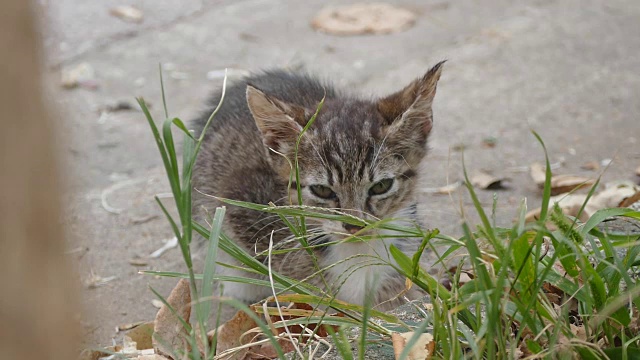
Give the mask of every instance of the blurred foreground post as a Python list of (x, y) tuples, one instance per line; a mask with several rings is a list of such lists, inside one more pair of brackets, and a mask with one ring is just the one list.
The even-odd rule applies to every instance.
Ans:
[(54, 142), (53, 111), (46, 106), (42, 93), (42, 48), (35, 14), (30, 0), (1, 0), (0, 5), (0, 112), (0, 359), (28, 360), (73, 359), (77, 334), (72, 313), (76, 311), (71, 272), (64, 255), (64, 232), (61, 226), (60, 184)]

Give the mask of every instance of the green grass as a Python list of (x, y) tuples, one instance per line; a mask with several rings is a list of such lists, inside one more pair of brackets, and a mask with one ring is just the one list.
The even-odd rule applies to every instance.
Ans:
[[(523, 353), (531, 358), (640, 359), (640, 336), (637, 311), (640, 307), (640, 284), (631, 274), (637, 272), (640, 264), (640, 248), (637, 237), (607, 235), (597, 229), (597, 225), (612, 215), (640, 219), (640, 213), (627, 209), (609, 209), (598, 211), (585, 223), (564, 215), (556, 205), (549, 208), (551, 173), (544, 143), (534, 132), (544, 151), (547, 168), (540, 219), (533, 223), (525, 223), (526, 201), (522, 203), (516, 214), (517, 219), (511, 228), (495, 227), (495, 199), (491, 215), (486, 213), (465, 173), (465, 184), (481, 222), (475, 225), (465, 222), (462, 226), (463, 236), (456, 238), (432, 230), (394, 225), (387, 220), (368, 222), (340, 212), (302, 206), (298, 188), (298, 204), (283, 206), (244, 203), (228, 199), (219, 199), (230, 206), (240, 206), (273, 214), (283, 219), (304, 249), (312, 253), (306, 239), (305, 218), (329, 219), (394, 232), (396, 236), (421, 239), (420, 251), (413, 256), (408, 256), (392, 245), (389, 250), (393, 260), (362, 258), (391, 266), (430, 295), (433, 308), (422, 312), (424, 318), (418, 325), (409, 326), (394, 316), (376, 311), (369, 304), (363, 307), (339, 301), (319, 288), (274, 272), (225, 235), (221, 227), (226, 208), (218, 208), (210, 222), (211, 227), (193, 222), (191, 214), (191, 182), (193, 167), (205, 133), (217, 110), (212, 113), (202, 134), (192, 135), (181, 120), (168, 115), (163, 89), (165, 119), (161, 126), (156, 125), (143, 98), (138, 101), (149, 123), (167, 174), (179, 216), (173, 219), (162, 202), (156, 199), (166, 216), (179, 243), (186, 268), (186, 273), (146, 272), (167, 277), (182, 277), (190, 280), (198, 327), (184, 324), (190, 335), (189, 343), (196, 344), (196, 338), (206, 339), (206, 332), (219, 324), (208, 324), (213, 298), (224, 294), (214, 293), (216, 281), (223, 280), (270, 287), (276, 295), (287, 293), (299, 294), (278, 297), (280, 302), (296, 301), (309, 304), (315, 308), (321, 305), (343, 313), (344, 317), (311, 315), (267, 324), (245, 306), (231, 300), (220, 299), (222, 303), (250, 312), (281, 358), (285, 355), (271, 329), (311, 323), (330, 325), (329, 333), (339, 354), (346, 359), (362, 359), (369, 342), (388, 341), (388, 336), (399, 328), (419, 333), (430, 329), (436, 342), (435, 358), (514, 359)], [(452, 275), (452, 289), (448, 290), (418, 265), (422, 251), (443, 245), (451, 248), (438, 259), (444, 263), (454, 250), (462, 248), (468, 255), (465, 262), (473, 274), (472, 280), (459, 284), (461, 270)], [(263, 275), (263, 280), (216, 275), (218, 251), (226, 252), (250, 272)], [(191, 252), (191, 243), (195, 233), (209, 239), (204, 274), (194, 273)], [(185, 355), (194, 360), (215, 358), (215, 338), (212, 346), (207, 345), (202, 352), (195, 350)], [(179, 163), (172, 132), (175, 128), (183, 133), (183, 157)], [(310, 341), (294, 351), (294, 357), (308, 357), (314, 342)], [(297, 158), (292, 160), (292, 175), (300, 185)], [(294, 250), (270, 247), (266, 256)], [(357, 338), (350, 338), (353, 327), (361, 330)], [(370, 241), (374, 238), (354, 238), (345, 241)], [(318, 268), (318, 275), (327, 270)], [(546, 252), (551, 245), (553, 253)], [(583, 334), (577, 334), (576, 325)]]

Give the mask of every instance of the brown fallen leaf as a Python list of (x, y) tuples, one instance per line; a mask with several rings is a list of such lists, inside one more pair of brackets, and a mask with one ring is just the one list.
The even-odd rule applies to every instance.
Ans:
[(462, 185), (462, 181), (457, 181), (450, 184), (441, 187), (431, 188), (423, 188), (422, 191), (426, 193), (432, 194), (436, 194), (447, 195), (452, 193), (456, 190)]
[[(579, 217), (580, 221), (587, 221), (589, 217), (599, 210), (609, 208), (626, 207), (640, 200), (640, 186), (627, 181), (618, 181), (605, 184), (605, 190), (595, 194), (588, 201)], [(549, 203), (550, 210), (556, 202), (565, 215), (577, 217), (580, 209), (587, 200), (587, 195), (571, 193), (573, 194), (563, 194), (551, 197)], [(525, 216), (525, 222), (538, 221), (541, 209), (537, 208), (528, 212)], [(552, 229), (554, 226), (549, 225)]]
[(494, 176), (489, 174), (485, 172), (478, 172), (472, 176), (470, 180), (472, 185), (477, 188), (488, 190), (486, 189), (496, 190), (505, 188), (503, 182), (509, 179)]
[(138, 360), (172, 360), (168, 358), (161, 355), (155, 354), (151, 354), (153, 355), (140, 355), (135, 359)]
[(581, 164), (581, 168), (585, 170), (589, 170), (594, 171), (599, 169), (600, 168), (600, 164), (596, 161), (590, 161), (586, 163), (585, 162), (582, 166)]
[(568, 175), (558, 175), (552, 177), (551, 182), (551, 194), (554, 195), (566, 193), (584, 187), (590, 187), (595, 183), (595, 179), (580, 176)]
[[(153, 346), (154, 350), (159, 354), (168, 356), (175, 353), (176, 351), (185, 353), (190, 351), (190, 347), (186, 341), (187, 331), (183, 326), (182, 321), (189, 322), (191, 311), (191, 302), (190, 285), (189, 281), (185, 279), (181, 279), (171, 292), (166, 301), (175, 311), (175, 315), (165, 304), (157, 313), (154, 323)], [(178, 315), (181, 319), (177, 318)]]
[(117, 326), (116, 328), (117, 332), (130, 330), (139, 326), (145, 323), (144, 321), (138, 321), (140, 322), (129, 323)]
[(136, 257), (134, 258), (132, 258), (128, 261), (130, 265), (135, 266), (147, 266), (148, 264), (148, 260), (142, 258)]
[(344, 6), (330, 6), (321, 10), (311, 23), (312, 27), (323, 32), (335, 35), (347, 35), (380, 34), (392, 33), (404, 30), (412, 26), (415, 22), (415, 15), (409, 11), (389, 4), (381, 3), (357, 3)]
[(635, 173), (637, 176), (640, 176), (640, 166), (636, 168)]
[(640, 191), (636, 192), (636, 193), (620, 202), (618, 206), (621, 207), (628, 207), (637, 202), (640, 201)]
[(126, 336), (132, 341), (136, 343), (136, 347), (138, 350), (151, 349), (153, 348), (152, 337), (154, 329), (154, 322), (146, 322), (126, 332), (125, 336)]
[(117, 279), (117, 276), (103, 277), (91, 271), (88, 277), (84, 282), (86, 287), (89, 289), (94, 289), (101, 286), (105, 285)]
[[(553, 208), (553, 207), (556, 202), (564, 214), (571, 216), (577, 216), (580, 209), (586, 200), (587, 196), (584, 194), (563, 194), (565, 195), (554, 196), (549, 199), (549, 209)], [(525, 222), (531, 222), (536, 221), (540, 218), (541, 208), (537, 208), (528, 212), (525, 216)], [(585, 208), (579, 219), (582, 221), (586, 221), (596, 210)]]
[(143, 18), (143, 12), (139, 9), (135, 7), (126, 5), (121, 5), (110, 9), (109, 13), (113, 16), (117, 17), (124, 21), (136, 23), (142, 22)]
[[(591, 178), (573, 175), (552, 175), (551, 180), (551, 195), (556, 195), (566, 193), (584, 187), (592, 186), (595, 182), (595, 180)], [(537, 186), (541, 189), (544, 187), (546, 176), (544, 165), (536, 162), (530, 166), (530, 174)]]
[[(435, 348), (434, 340), (432, 335), (428, 333), (422, 333), (409, 351), (407, 360), (426, 360), (431, 359)], [(408, 332), (404, 333), (392, 333), (392, 341), (395, 359), (398, 360), (408, 342), (414, 334), (414, 332)]]
[(243, 311), (238, 311), (232, 318), (225, 323), (221, 325), (216, 329), (208, 333), (209, 338), (212, 339), (217, 333), (217, 343), (216, 354), (222, 355), (226, 352), (232, 352), (234, 348), (238, 350), (233, 353), (235, 359), (244, 359), (249, 352), (250, 348), (237, 349), (244, 344), (240, 341), (243, 335), (250, 330), (257, 327), (257, 323), (246, 313)]
[(111, 346), (104, 348), (104, 351), (98, 350), (88, 349), (82, 350), (77, 359), (78, 360), (98, 360), (101, 358), (106, 357), (110, 355), (110, 353), (115, 353), (121, 350), (121, 346)]
[(97, 108), (97, 113), (108, 112), (110, 113), (124, 111), (133, 110), (135, 109), (134, 105), (130, 102), (125, 100), (120, 100), (109, 103), (108, 103), (103, 106)]
[[(272, 342), (260, 343), (265, 337), (255, 321), (245, 311), (238, 311), (233, 318), (207, 334), (210, 342), (217, 332), (217, 345), (216, 354), (222, 359), (235, 359), (242, 360), (272, 358), (277, 358), (277, 352)], [(325, 315), (323, 311), (314, 308), (307, 304), (299, 303), (293, 303), (288, 306), (279, 309), (272, 307), (265, 307), (259, 303), (249, 307), (256, 316), (266, 319), (268, 324), (273, 324), (286, 320), (306, 318), (313, 316)], [(277, 337), (277, 342), (285, 354), (294, 351), (299, 340), (302, 344), (308, 341), (308, 337), (299, 338), (298, 334), (304, 333), (304, 328), (300, 325), (288, 325), (288, 329), (292, 336), (293, 340), (285, 333), (285, 328), (272, 326), (273, 335)], [(316, 324), (311, 323), (306, 325), (307, 330), (315, 331), (317, 337), (323, 338), (329, 335), (325, 325), (316, 330)], [(325, 320), (334, 317), (342, 317), (342, 314), (326, 314)], [(270, 303), (274, 302), (274, 298), (269, 298), (264, 301)], [(333, 330), (338, 332), (339, 328), (336, 325)], [(282, 302), (288, 302), (283, 298)], [(257, 344), (251, 346), (252, 342)]]
[(530, 165), (530, 174), (535, 184), (539, 186), (544, 184), (546, 176), (545, 171), (545, 166), (538, 162), (536, 162)]
[(583, 342), (587, 342), (587, 336), (586, 331), (584, 325), (580, 325), (578, 326), (570, 323), (570, 327), (571, 331), (575, 336), (575, 337)]
[(605, 184), (605, 190), (595, 194), (589, 202), (589, 206), (591, 209), (598, 210), (606, 208), (625, 207), (629, 205), (622, 205), (626, 199), (632, 199), (639, 190), (640, 192), (640, 186), (637, 186), (631, 182), (627, 181), (614, 181)]

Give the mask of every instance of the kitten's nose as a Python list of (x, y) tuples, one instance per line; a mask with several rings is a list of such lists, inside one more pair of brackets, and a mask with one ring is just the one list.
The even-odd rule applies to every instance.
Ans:
[(351, 234), (354, 234), (365, 227), (362, 226), (354, 225), (346, 223), (343, 223), (343, 226), (345, 230)]

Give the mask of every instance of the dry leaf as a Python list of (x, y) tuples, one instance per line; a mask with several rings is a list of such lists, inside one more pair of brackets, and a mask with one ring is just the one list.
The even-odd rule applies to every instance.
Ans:
[(551, 183), (551, 194), (554, 195), (566, 193), (578, 189), (582, 187), (587, 187), (591, 186), (595, 183), (595, 179), (584, 177), (572, 175), (558, 175), (556, 176), (552, 176)]
[(180, 350), (187, 353), (190, 349), (185, 339), (188, 334), (181, 321), (189, 322), (191, 311), (191, 298), (189, 281), (185, 279), (181, 279), (172, 291), (166, 300), (180, 318), (179, 320), (165, 304), (158, 312), (154, 322), (153, 347), (157, 353), (168, 355)]
[(637, 169), (636, 167), (635, 174), (638, 176), (640, 176), (640, 165)]
[(502, 178), (494, 176), (484, 172), (478, 172), (472, 176), (470, 180), (472, 185), (477, 188), (484, 189), (490, 189), (495, 190), (500, 189), (504, 189), (503, 181), (507, 180), (506, 178)]
[(85, 286), (89, 289), (94, 289), (100, 286), (102, 286), (117, 279), (117, 277), (116, 276), (104, 277), (101, 276), (96, 274), (92, 271), (91, 271), (88, 278), (85, 281)]
[(103, 357), (109, 356), (111, 353), (115, 353), (121, 350), (119, 346), (111, 346), (104, 348), (104, 351), (88, 349), (83, 350), (78, 357), (77, 360), (97, 360)]
[[(246, 347), (251, 342), (256, 342), (265, 338), (255, 321), (243, 311), (238, 311), (234, 317), (208, 334), (210, 342), (216, 333), (218, 334), (216, 353), (224, 359), (230, 358), (246, 360), (251, 359), (277, 358), (277, 352), (271, 342)], [(260, 317), (267, 318), (269, 323), (275, 323), (280, 321), (301, 318), (306, 318), (312, 316), (324, 315), (324, 312), (302, 303), (294, 303), (280, 309), (267, 306), (266, 311), (269, 315), (265, 315), (265, 309), (261, 303), (249, 306), (254, 314)], [(283, 336), (285, 329), (280, 327), (273, 333), (280, 336), (277, 341), (284, 353), (295, 351), (295, 345), (288, 336)], [(295, 343), (299, 340), (304, 343), (308, 338), (299, 339), (296, 335), (303, 333), (304, 328), (300, 325), (289, 325), (288, 330), (294, 337)], [(314, 333), (319, 337), (328, 337), (327, 326), (323, 326)], [(314, 331), (317, 324), (307, 324), (307, 329)], [(326, 318), (337, 316), (341, 318), (342, 314), (329, 314)], [(268, 303), (275, 302), (273, 297), (264, 300)], [(334, 331), (338, 331), (339, 327), (333, 326)]]
[[(257, 327), (256, 322), (247, 314), (243, 311), (238, 311), (230, 320), (220, 326), (215, 330), (208, 333), (210, 340), (217, 332), (217, 343), (216, 354), (220, 355), (225, 352), (243, 345), (241, 342), (241, 338), (243, 334), (252, 329)], [(249, 350), (248, 347), (244, 349), (239, 349), (236, 353), (235, 359), (244, 359)]]
[(143, 18), (143, 12), (139, 9), (133, 6), (121, 5), (110, 9), (110, 14), (123, 20), (129, 22), (138, 23), (142, 22)]
[(415, 16), (412, 12), (384, 3), (359, 3), (350, 5), (336, 7), (332, 6), (322, 9), (312, 21), (311, 26), (320, 31), (335, 35), (383, 34), (396, 32), (404, 30), (412, 26), (415, 21)]
[(545, 172), (545, 168), (543, 164), (537, 162), (530, 165), (530, 174), (535, 184), (539, 186), (544, 184), (546, 176)]
[[(551, 197), (549, 203), (549, 209), (553, 208), (553, 207), (556, 202), (564, 214), (571, 216), (577, 216), (580, 209), (586, 200), (587, 196), (583, 194), (566, 194), (562, 195)], [(528, 212), (525, 216), (525, 221), (529, 222), (538, 221), (541, 211), (541, 207)], [(580, 217), (580, 220), (585, 221), (593, 214), (594, 210), (590, 208), (585, 208), (585, 210)]]
[(129, 264), (135, 266), (146, 266), (148, 265), (148, 261), (144, 259), (140, 258), (133, 258), (129, 260)]
[(582, 165), (581, 164), (581, 168), (585, 170), (589, 170), (594, 171), (599, 169), (600, 168), (600, 164), (596, 161), (590, 161), (586, 163)]
[[(595, 183), (595, 179), (574, 175), (552, 175), (551, 180), (551, 194), (556, 195), (570, 192), (579, 188), (592, 185)], [(544, 186), (546, 175), (545, 166), (537, 162), (530, 165), (530, 175), (538, 187), (542, 189)]]
[(622, 205), (626, 199), (632, 199), (639, 190), (640, 192), (640, 187), (628, 181), (616, 181), (605, 184), (605, 190), (593, 196), (589, 203), (590, 208), (593, 209), (598, 210), (606, 208), (626, 207)]
[(137, 327), (145, 323), (144, 321), (138, 321), (140, 322), (129, 323), (117, 326), (116, 328), (117, 332), (129, 330)]
[[(581, 221), (585, 221), (598, 210), (607, 208), (626, 207), (640, 200), (640, 186), (627, 181), (619, 181), (607, 183), (604, 190), (592, 196), (589, 200), (579, 218)], [(587, 195), (571, 193), (573, 194), (563, 194), (551, 197), (549, 203), (550, 210), (556, 202), (565, 215), (577, 217), (579, 211), (587, 199)], [(525, 216), (525, 222), (538, 221), (541, 209), (537, 208), (528, 212)], [(552, 229), (554, 226), (549, 225)]]
[[(114, 112), (126, 111), (135, 109), (134, 105), (130, 102), (125, 100), (119, 100), (114, 102), (108, 103), (96, 109), (98, 113), (107, 112), (111, 113)], [(131, 221), (135, 224), (139, 224), (140, 222)], [(153, 217), (149, 217), (149, 219), (153, 219)]]
[(457, 181), (455, 182), (441, 187), (433, 188), (423, 188), (422, 191), (426, 193), (435, 194), (439, 194), (446, 195), (450, 194), (456, 190), (462, 185), (462, 181)]
[(151, 349), (153, 348), (152, 339), (154, 328), (154, 322), (146, 322), (128, 331), (125, 335), (127, 337), (132, 341), (136, 343), (136, 347), (138, 350)]
[(640, 201), (640, 191), (636, 192), (636, 193), (620, 202), (618, 206), (621, 207), (628, 207), (637, 202)]
[[(426, 360), (431, 359), (435, 348), (435, 344), (432, 335), (428, 333), (422, 333), (412, 347), (409, 352), (407, 360)], [(398, 360), (407, 343), (411, 338), (415, 332), (407, 332), (405, 333), (392, 333), (392, 340), (395, 358)]]
[(574, 334), (576, 338), (584, 342), (588, 341), (587, 340), (587, 336), (586, 331), (584, 325), (577, 326), (573, 324), (570, 324), (570, 328), (572, 333)]

